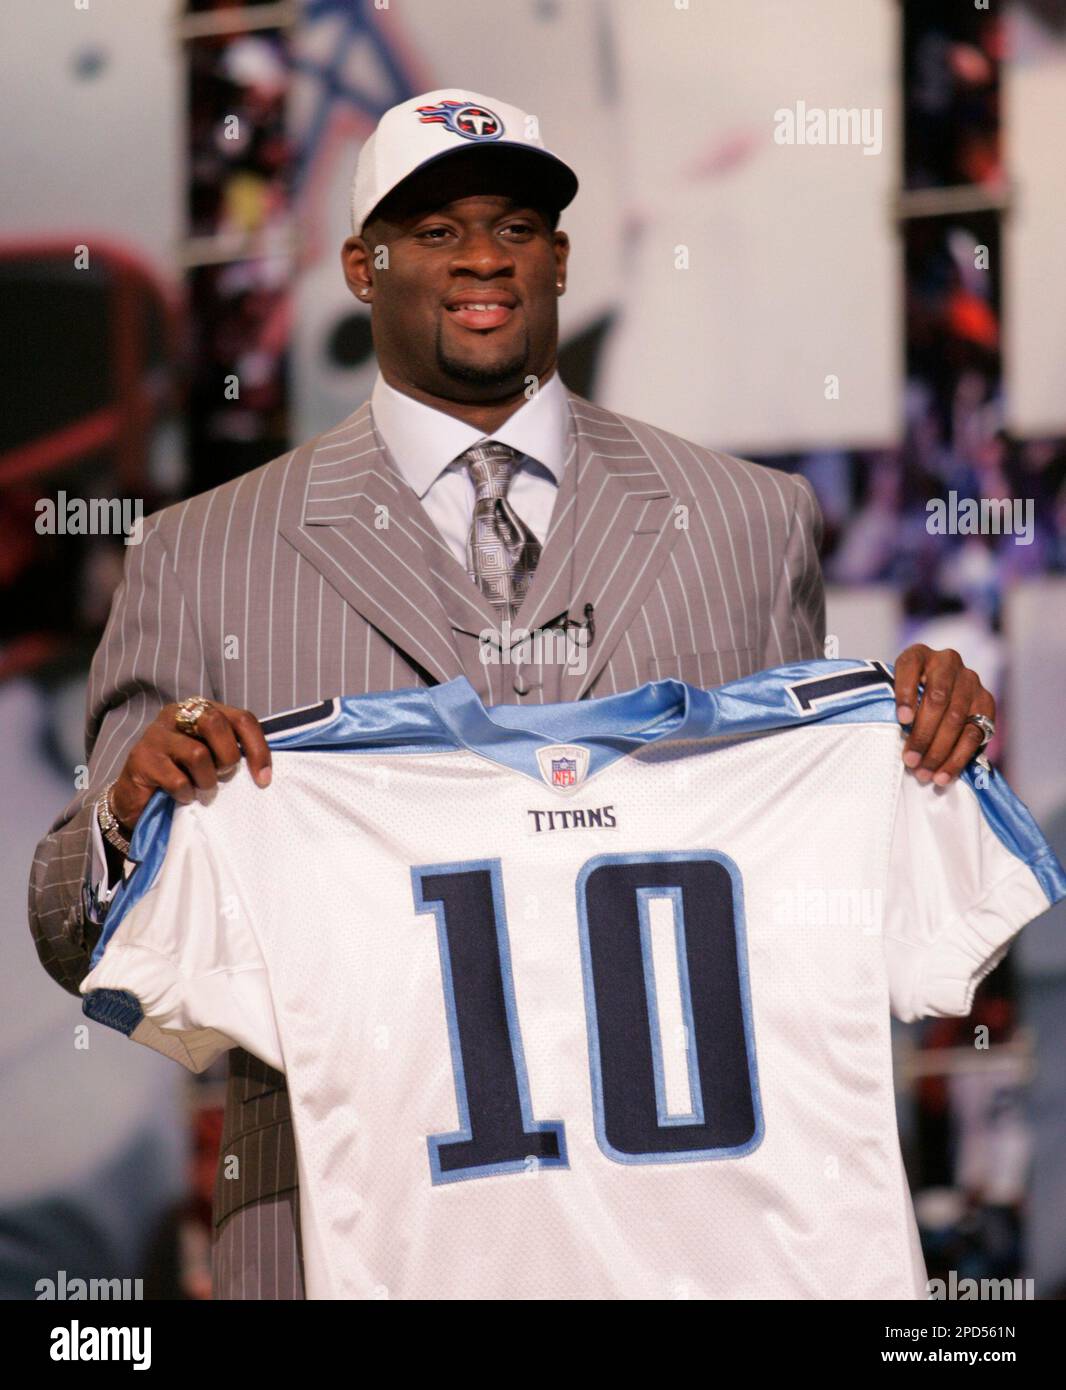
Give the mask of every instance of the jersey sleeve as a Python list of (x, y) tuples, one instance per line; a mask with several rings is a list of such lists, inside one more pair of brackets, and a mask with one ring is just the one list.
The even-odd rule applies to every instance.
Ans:
[(929, 1016), (964, 1016), (970, 1012), (977, 986), (1003, 958), (1016, 932), (1066, 894), (1066, 875), (1027, 809), (996, 770), (982, 774), (973, 763), (964, 775), (942, 790), (903, 774), (897, 806), (883, 910), (884, 937), (892, 1010), (903, 1022)]
[(158, 837), (123, 888), (111, 911), (116, 914), (93, 966), (81, 985), (85, 1013), (199, 1073), (227, 1049), (238, 1044), (280, 1071), (283, 1066), (265, 965), (249, 916), (240, 883), (227, 876), (214, 855), (196, 803), (174, 810), (163, 847)]

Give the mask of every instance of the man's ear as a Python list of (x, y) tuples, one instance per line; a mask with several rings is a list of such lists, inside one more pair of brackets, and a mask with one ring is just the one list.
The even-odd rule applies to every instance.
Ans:
[(553, 240), (558, 270), (565, 275), (566, 266), (570, 249), (570, 242), (566, 233), (558, 229), (553, 235)]
[(362, 236), (353, 234), (345, 239), (340, 249), (341, 264), (346, 282), (351, 292), (360, 297), (360, 290), (365, 288), (369, 282), (366, 272), (371, 260), (370, 246)]

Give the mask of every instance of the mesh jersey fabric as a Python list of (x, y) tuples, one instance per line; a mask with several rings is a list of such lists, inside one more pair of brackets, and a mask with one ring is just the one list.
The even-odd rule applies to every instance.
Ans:
[(85, 1012), (198, 1070), (235, 1043), (286, 1073), (296, 1134), (307, 1294), (313, 1298), (924, 1298), (926, 1279), (896, 1131), (889, 1016), (961, 1015), (1019, 927), (1066, 893), (1066, 876), (1026, 810), (997, 773), (976, 768), (943, 791), (903, 774), (889, 669), (876, 662), (819, 661), (778, 668), (709, 692), (671, 680), (572, 705), (484, 708), (464, 677), (437, 687), (333, 700), (266, 721), (275, 770), (270, 788), (257, 788), (245, 766), (209, 800), (178, 807), (160, 791), (141, 815), (130, 851), (137, 866), (117, 894), (83, 988)]

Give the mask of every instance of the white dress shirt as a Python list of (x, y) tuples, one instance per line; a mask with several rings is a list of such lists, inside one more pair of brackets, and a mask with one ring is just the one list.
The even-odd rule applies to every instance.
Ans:
[[(451, 415), (426, 405), (390, 386), (379, 371), (370, 399), (374, 423), (398, 469), (420, 499), (431, 521), (465, 570), (467, 562), (467, 543), (473, 517), (475, 488), (468, 470), (453, 461), (472, 444), (491, 439), (508, 444), (521, 455), (507, 495), (514, 509), (543, 545), (568, 454), (569, 414), (566, 391), (557, 371), (490, 436)], [(92, 881), (96, 890), (98, 914), (105, 910), (121, 881), (109, 882), (103, 837), (95, 815), (92, 824)]]
[(569, 415), (566, 391), (556, 370), (531, 398), (522, 404), (500, 427), (487, 436), (461, 420), (425, 404), (391, 387), (379, 372), (370, 398), (374, 423), (395, 464), (422, 503), (434, 525), (465, 570), (467, 562), (467, 544), (473, 517), (475, 488), (467, 468), (455, 463), (457, 456), (476, 443), (493, 440), (507, 444), (522, 455), (506, 495), (516, 512), (543, 545), (548, 531), (556, 494), (567, 460)]

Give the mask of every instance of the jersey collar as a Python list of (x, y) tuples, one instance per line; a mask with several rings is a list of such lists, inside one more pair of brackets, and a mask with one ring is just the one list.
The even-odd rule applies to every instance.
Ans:
[(461, 676), (423, 692), (455, 741), (481, 756), (540, 780), (537, 750), (554, 745), (575, 745), (588, 751), (590, 777), (623, 755), (660, 741), (705, 738), (712, 734), (716, 711), (715, 695), (672, 678), (654, 682), (614, 696), (537, 706), (496, 705), (487, 709), (466, 677)]

